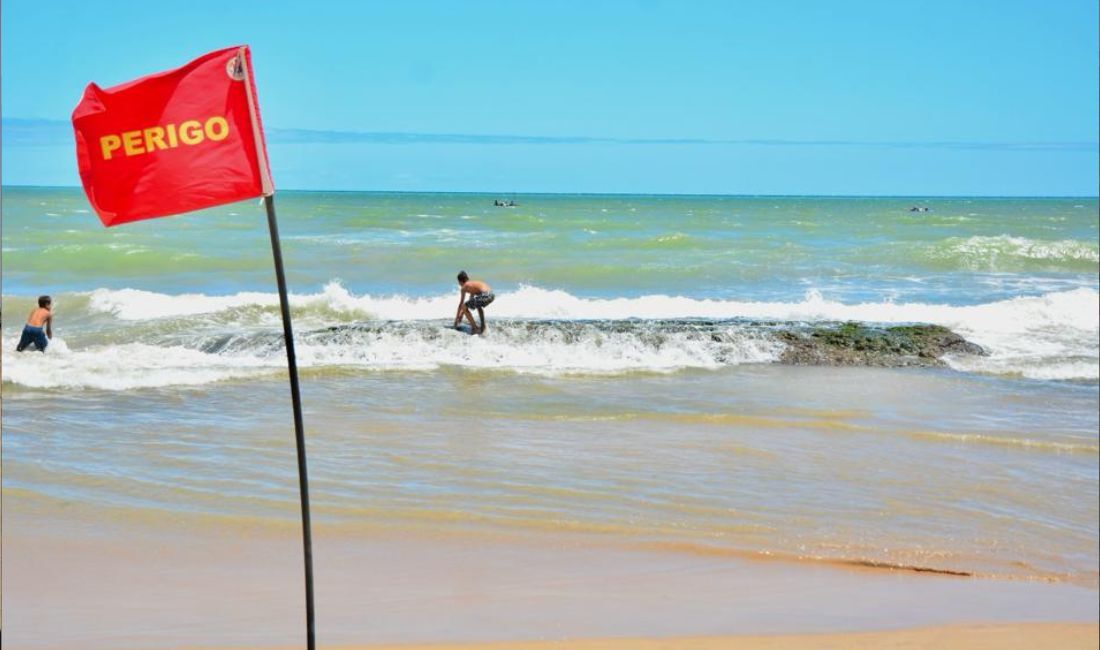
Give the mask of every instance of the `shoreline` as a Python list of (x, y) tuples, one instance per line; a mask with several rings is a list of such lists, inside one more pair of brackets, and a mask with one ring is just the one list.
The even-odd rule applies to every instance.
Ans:
[[(373, 531), (352, 534), (314, 533), (318, 646), (368, 650), (544, 650), (616, 650), (859, 647), (1013, 647), (1004, 640), (1064, 638), (1058, 647), (1089, 647), (1081, 641), (1097, 630), (1098, 589), (1069, 584), (989, 579), (620, 548), (582, 543), (570, 536), (547, 534), (526, 538), (481, 535), (471, 538), (434, 531)], [(44, 512), (5, 494), (4, 602), (5, 640), (10, 647), (43, 650), (78, 647), (94, 650), (298, 647), (303, 632), (301, 541), (296, 526), (277, 531), (261, 527), (216, 528), (182, 520), (157, 523), (124, 522), (74, 503)]]
[[(699, 561), (746, 563), (752, 566), (775, 566), (797, 571), (801, 567), (877, 576), (891, 575), (1026, 584), (1066, 585), (1100, 592), (1100, 573), (1062, 574), (1038, 572), (1033, 568), (1029, 573), (1004, 573), (986, 568), (956, 568), (852, 557), (819, 556), (710, 545), (703, 541), (648, 541), (631, 538), (617, 538), (592, 531), (451, 526), (441, 526), (431, 521), (365, 521), (356, 523), (326, 520), (315, 513), (312, 525), (313, 536), (346, 546), (368, 538), (371, 542), (394, 543), (400, 540), (429, 540), (434, 543), (474, 546), (482, 544), (531, 548), (584, 549), (593, 553), (624, 554), (649, 554), (665, 557), (694, 558)], [(23, 488), (6, 488), (3, 495), (24, 518), (37, 508), (48, 515), (23, 529), (35, 531), (31, 536), (49, 538), (55, 534), (60, 515), (75, 515), (81, 530), (89, 530), (104, 521), (111, 521), (113, 527), (143, 536), (158, 538), (176, 535), (196, 535), (204, 539), (213, 539), (231, 530), (251, 538), (269, 541), (296, 537), (301, 529), (297, 513), (289, 512), (286, 518), (172, 511), (152, 508), (129, 508), (119, 505), (76, 503)]]
[[(378, 195), (457, 195), (484, 196), (490, 198), (502, 196), (563, 197), (656, 197), (689, 198), (696, 197), (710, 199), (732, 198), (737, 199), (895, 199), (994, 200), (1100, 200), (1100, 195), (998, 195), (942, 194), (913, 195), (895, 194), (749, 194), (671, 193), (601, 192), (539, 192), (485, 189), (456, 191), (434, 190), (371, 190), (280, 188), (280, 192), (291, 194), (355, 194)], [(20, 190), (67, 190), (78, 192), (82, 190), (81, 185), (3, 184), (0, 188)], [(69, 122), (59, 122), (68, 128)]]

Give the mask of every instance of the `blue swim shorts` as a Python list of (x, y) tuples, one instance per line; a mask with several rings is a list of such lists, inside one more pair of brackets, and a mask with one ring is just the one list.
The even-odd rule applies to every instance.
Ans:
[(25, 325), (20, 341), (17, 347), (18, 352), (24, 351), (28, 346), (33, 344), (36, 350), (44, 352), (48, 344), (48, 340), (44, 328)]

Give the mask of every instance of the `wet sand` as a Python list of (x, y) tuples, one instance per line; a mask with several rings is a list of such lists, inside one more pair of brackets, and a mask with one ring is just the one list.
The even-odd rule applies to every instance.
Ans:
[[(542, 536), (529, 538), (406, 530), (333, 531), (322, 527), (315, 532), (318, 647), (408, 648), (549, 648), (672, 649), (848, 647), (1095, 647), (1098, 593), (1094, 588), (1063, 583), (996, 580), (653, 551), (628, 550), (595, 538)], [(84, 508), (31, 508), (19, 494), (4, 495), (4, 647), (42, 649), (299, 647), (304, 636), (301, 546), (296, 527), (275, 528), (220, 522), (119, 520)]]
[(1028, 650), (1041, 647), (1071, 650), (1079, 648), (1096, 648), (1100, 631), (1095, 624), (1012, 624), (1006, 625), (953, 626), (864, 633), (803, 635), (706, 637), (683, 637), (659, 639), (588, 639), (582, 640), (455, 644), (361, 646), (338, 647), (332, 650), (750, 650), (803, 650), (811, 648), (822, 650), (908, 650), (925, 649), (986, 650)]

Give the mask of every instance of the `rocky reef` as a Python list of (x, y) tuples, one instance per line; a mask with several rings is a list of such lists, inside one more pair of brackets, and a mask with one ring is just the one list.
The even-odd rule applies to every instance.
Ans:
[(884, 327), (875, 327), (854, 321), (841, 324), (808, 326), (804, 328), (779, 329), (774, 335), (787, 346), (779, 360), (781, 364), (809, 365), (899, 367), (914, 366), (935, 367), (945, 365), (942, 356), (963, 354), (986, 355), (986, 351), (980, 346), (966, 340), (949, 329), (938, 325), (915, 325)]
[[(635, 364), (639, 369), (650, 367), (651, 361), (681, 360), (684, 364), (703, 366), (766, 362), (799, 365), (900, 367), (941, 367), (946, 355), (986, 355), (984, 349), (942, 326), (923, 324), (889, 326), (857, 322), (764, 321), (753, 319), (686, 319), (530, 320), (491, 319), (484, 343), (501, 365), (507, 365), (510, 354), (529, 364), (534, 357), (552, 368), (560, 359), (565, 368), (585, 367), (576, 356), (595, 356), (593, 367)], [(365, 321), (303, 332), (298, 336), (307, 343), (367, 350), (401, 362), (437, 358), (447, 362), (466, 358), (468, 342), (452, 331), (449, 321)], [(239, 334), (210, 341), (203, 351), (278, 349), (282, 337), (267, 331), (262, 340)]]

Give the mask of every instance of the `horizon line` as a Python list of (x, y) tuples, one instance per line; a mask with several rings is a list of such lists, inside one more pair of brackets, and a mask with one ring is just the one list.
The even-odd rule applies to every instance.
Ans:
[[(349, 193), (372, 194), (453, 194), (523, 196), (623, 196), (646, 197), (701, 197), (724, 198), (816, 198), (949, 199), (1075, 199), (1100, 200), (1100, 195), (992, 195), (970, 194), (814, 194), (796, 193), (786, 194), (764, 193), (689, 193), (679, 192), (657, 193), (631, 192), (542, 192), (520, 191), (466, 190), (384, 190), (378, 189), (360, 190), (283, 188), (275, 191), (302, 193)], [(0, 184), (0, 188), (81, 190), (83, 186), (75, 185)]]

